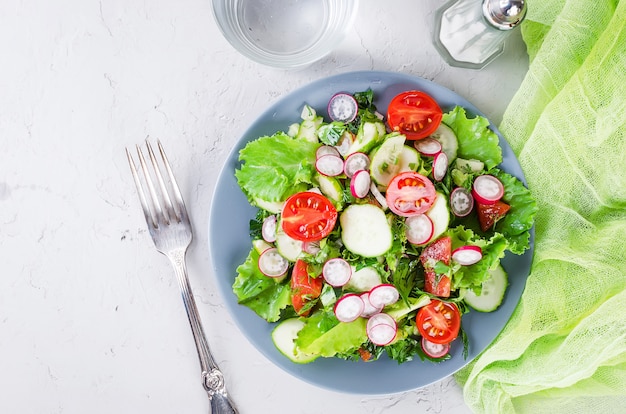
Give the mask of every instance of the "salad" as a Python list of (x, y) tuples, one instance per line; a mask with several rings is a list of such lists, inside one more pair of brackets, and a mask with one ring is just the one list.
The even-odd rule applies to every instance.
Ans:
[(303, 105), (300, 121), (277, 133), (251, 141), (239, 152), (240, 165), (234, 174), (241, 189), (259, 213), (250, 223), (251, 247), (248, 256), (239, 267), (232, 289), (240, 304), (248, 307), (269, 323), (276, 323), (271, 336), (278, 350), (293, 362), (308, 363), (323, 356), (368, 361), (376, 360), (384, 353), (401, 364), (417, 357), (439, 362), (450, 358), (450, 347), (459, 342), (467, 351), (467, 340), (462, 328), (462, 315), (470, 311), (491, 312), (498, 308), (505, 295), (508, 273), (499, 265), (506, 252), (521, 255), (530, 247), (530, 234), (537, 204), (521, 181), (498, 168), (503, 156), (497, 137), (484, 117), (470, 117), (459, 105), (444, 112), (431, 96), (418, 90), (405, 91), (391, 100), (384, 115), (377, 111), (373, 90), (336, 94), (328, 101), (328, 120), (318, 114), (318, 109)]

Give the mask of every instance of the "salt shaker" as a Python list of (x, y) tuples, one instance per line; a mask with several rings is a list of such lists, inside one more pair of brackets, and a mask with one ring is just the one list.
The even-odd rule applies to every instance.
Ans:
[(437, 11), (434, 34), (434, 43), (439, 52), (450, 65), (454, 66), (477, 69), (484, 67), (503, 52), (505, 39), (522, 21), (526, 14), (526, 5), (525, 0), (452, 0)]

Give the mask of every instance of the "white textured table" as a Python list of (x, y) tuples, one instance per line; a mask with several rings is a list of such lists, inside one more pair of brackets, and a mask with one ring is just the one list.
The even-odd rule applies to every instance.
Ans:
[(193, 217), (196, 237), (188, 256), (190, 276), (212, 349), (227, 378), (228, 387), (242, 413), (467, 413), (461, 391), (452, 378), (405, 394), (369, 398), (335, 393), (309, 385), (277, 369), (252, 347), (234, 324), (216, 291), (207, 251), (208, 210), (218, 172), (232, 145), (261, 111), (294, 88), (329, 75), (356, 70), (401, 71), (434, 80), (467, 98), (497, 123), (528, 68), (527, 57), (518, 33), (510, 40), (506, 54), (482, 71), (449, 68), (430, 45), (433, 13), (442, 0), (362, 1), (356, 26), (332, 54), (310, 67), (288, 71), (264, 67), (243, 58), (223, 39), (214, 22), (209, 1), (121, 1), (65, 0), (55, 1), (0, 1), (0, 334), (0, 413), (206, 413), (209, 405), (200, 383), (197, 357), (170, 264), (156, 252), (148, 236), (123, 151), (148, 137), (161, 139), (167, 149)]

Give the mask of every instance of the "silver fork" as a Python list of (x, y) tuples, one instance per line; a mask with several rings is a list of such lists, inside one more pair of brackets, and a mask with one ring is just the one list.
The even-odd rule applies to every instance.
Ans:
[[(184, 202), (161, 143), (157, 141), (158, 148), (166, 174), (163, 174), (150, 143), (146, 139), (146, 146), (152, 168), (151, 172), (141, 149), (137, 144), (137, 150), (140, 168), (139, 170), (127, 148), (126, 152), (150, 234), (158, 251), (168, 257), (174, 268), (195, 342), (202, 372), (201, 377), (203, 386), (209, 396), (211, 412), (217, 414), (238, 413), (226, 390), (224, 378), (210, 351), (187, 275), (185, 257), (187, 249), (192, 240), (192, 229)], [(154, 186), (152, 176), (156, 179), (158, 186)], [(146, 190), (151, 198), (146, 198)], [(143, 182), (139, 177), (143, 175)]]

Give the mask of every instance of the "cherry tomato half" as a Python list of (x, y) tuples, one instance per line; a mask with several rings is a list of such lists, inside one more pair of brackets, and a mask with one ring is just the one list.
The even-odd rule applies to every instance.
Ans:
[(436, 198), (436, 191), (434, 185), (427, 177), (412, 171), (407, 171), (399, 174), (393, 177), (389, 184), (385, 195), (388, 206), (394, 213), (400, 216), (407, 217), (424, 213), (431, 207)]
[(477, 208), (478, 215), (479, 221), (481, 228), (485, 232), (492, 228), (496, 223), (498, 221), (504, 217), (510, 209), (510, 205), (509, 205), (499, 200), (494, 204), (486, 204), (478, 203)]
[(416, 325), (421, 335), (429, 341), (435, 344), (444, 344), (449, 343), (455, 339), (458, 335), (460, 328), (461, 317), (458, 308), (452, 303), (434, 300), (419, 310), (416, 317)]
[(313, 278), (308, 274), (307, 267), (307, 263), (302, 260), (297, 260), (292, 270), (291, 283), (291, 294), (292, 304), (297, 314), (305, 316), (309, 314), (310, 310), (305, 307), (310, 301), (319, 297), (323, 286), (323, 282), (322, 277)]
[(387, 122), (391, 129), (399, 132), (405, 135), (408, 140), (416, 140), (424, 138), (428, 136), (436, 130), (441, 122), (442, 116), (442, 110), (434, 99), (426, 93), (419, 91), (406, 91), (394, 97), (391, 101), (388, 107)]
[(328, 235), (334, 228), (338, 215), (334, 206), (327, 198), (320, 194), (306, 191), (294, 194), (286, 200), (282, 212), (281, 219), (282, 227), (285, 233), (292, 238), (301, 241), (317, 241), (322, 239)]

